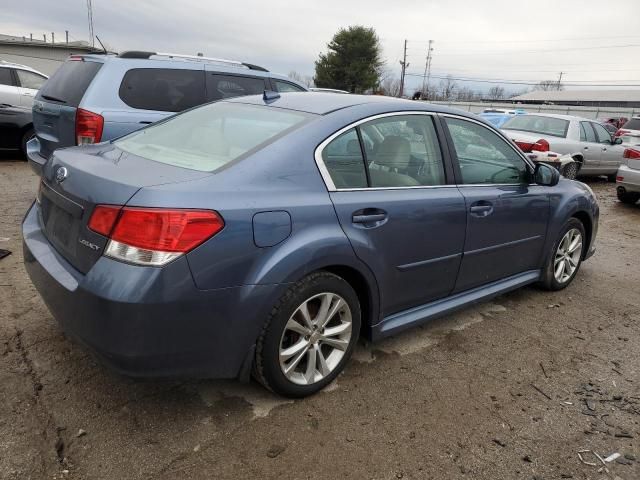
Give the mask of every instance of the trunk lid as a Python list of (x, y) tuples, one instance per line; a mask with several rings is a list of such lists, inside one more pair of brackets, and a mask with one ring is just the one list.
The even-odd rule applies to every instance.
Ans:
[(40, 219), (44, 234), (59, 253), (80, 272), (87, 273), (101, 255), (107, 243), (107, 238), (90, 230), (87, 225), (96, 204), (125, 205), (141, 187), (194, 180), (211, 174), (207, 172), (194, 171), (159, 163), (121, 151), (109, 144), (57, 150), (44, 166), (43, 177), (38, 196), (40, 204)]

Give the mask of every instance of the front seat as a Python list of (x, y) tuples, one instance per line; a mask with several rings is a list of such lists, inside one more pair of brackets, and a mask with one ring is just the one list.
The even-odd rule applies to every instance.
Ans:
[(398, 136), (387, 136), (380, 145), (374, 159), (369, 166), (371, 178), (373, 186), (382, 187), (407, 186), (415, 186), (420, 183), (412, 177), (405, 174), (409, 165), (411, 158), (411, 146), (408, 139)]

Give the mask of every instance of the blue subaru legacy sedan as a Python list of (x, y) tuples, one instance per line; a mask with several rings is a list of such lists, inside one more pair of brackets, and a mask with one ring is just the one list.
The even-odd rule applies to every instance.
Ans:
[(31, 279), (62, 328), (115, 369), (134, 376), (188, 376), (249, 379), (250, 375), (278, 394), (296, 397), (310, 395), (330, 383), (344, 368), (359, 337), (376, 340), (510, 290), (532, 283), (557, 291), (568, 285), (594, 250), (599, 208), (591, 190), (584, 184), (559, 177), (556, 170), (544, 164), (533, 165), (506, 136), (471, 114), (428, 104), (381, 97), (317, 93), (267, 93), (206, 104), (108, 143), (56, 150), (44, 166), (38, 194), (23, 223), (25, 265)]

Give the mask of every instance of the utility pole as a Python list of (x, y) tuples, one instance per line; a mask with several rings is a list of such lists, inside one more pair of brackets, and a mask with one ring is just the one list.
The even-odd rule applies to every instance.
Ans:
[(400, 61), (401, 67), (401, 77), (400, 82), (401, 80), (399, 95), (400, 99), (403, 95), (404, 91), (404, 86), (405, 74), (406, 68), (408, 65), (406, 61), (407, 51), (407, 41), (405, 38), (404, 43), (404, 50), (403, 59), (404, 60)]
[(422, 91), (421, 89), (423, 99), (428, 100), (428, 90), (429, 84), (430, 70), (432, 55), (433, 47), (432, 49), (433, 40), (429, 40), (426, 59), (425, 68), (423, 76)]
[(67, 30), (65, 30), (65, 36), (66, 42), (68, 45), (69, 41), (69, 31)]
[(563, 74), (562, 70), (559, 74), (559, 77), (557, 85), (557, 90), (559, 91), (561, 86), (561, 82)]
[(89, 39), (91, 47), (95, 47), (94, 34), (93, 22), (92, 11), (92, 0), (87, 0), (87, 12), (88, 16), (89, 32)]
[(55, 39), (54, 32), (51, 32), (51, 35), (52, 43), (55, 43)]

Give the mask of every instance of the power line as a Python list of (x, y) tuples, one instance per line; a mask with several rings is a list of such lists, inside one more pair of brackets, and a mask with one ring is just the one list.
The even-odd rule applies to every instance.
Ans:
[[(483, 44), (487, 43), (489, 44), (520, 43), (547, 43), (552, 42), (575, 41), (585, 41), (620, 38), (640, 38), (640, 35), (611, 35), (613, 36), (590, 37), (581, 37), (561, 38), (547, 39), (525, 40), (514, 40), (510, 39), (504, 40), (496, 40), (492, 41), (484, 40), (446, 41), (440, 41), (438, 42), (446, 45), (453, 44), (459, 45), (464, 44)], [(428, 40), (408, 40), (412, 43), (428, 43)]]
[(524, 54), (547, 53), (553, 53), (561, 51), (580, 51), (604, 49), (619, 48), (629, 48), (640, 47), (640, 44), (626, 44), (622, 45), (613, 45), (603, 46), (583, 47), (563, 48), (555, 49), (533, 50), (513, 50), (494, 52), (478, 52), (456, 53), (445, 53), (440, 52), (439, 55), (448, 56), (472, 56), (495, 55), (508, 55), (512, 54), (515, 55)]
[[(464, 77), (442, 76), (432, 75), (433, 78), (442, 79), (444, 80), (449, 79), (466, 82), (488, 83), (503, 84), (526, 85), (535, 85), (539, 83), (539, 81), (517, 81), (497, 79), (468, 78)], [(608, 84), (564, 83), (563, 86), (582, 86), (605, 87), (610, 87), (614, 86), (619, 87), (640, 87), (640, 83), (634, 84)], [(410, 73), (408, 72), (404, 75), (415, 77), (422, 77), (422, 74)]]

